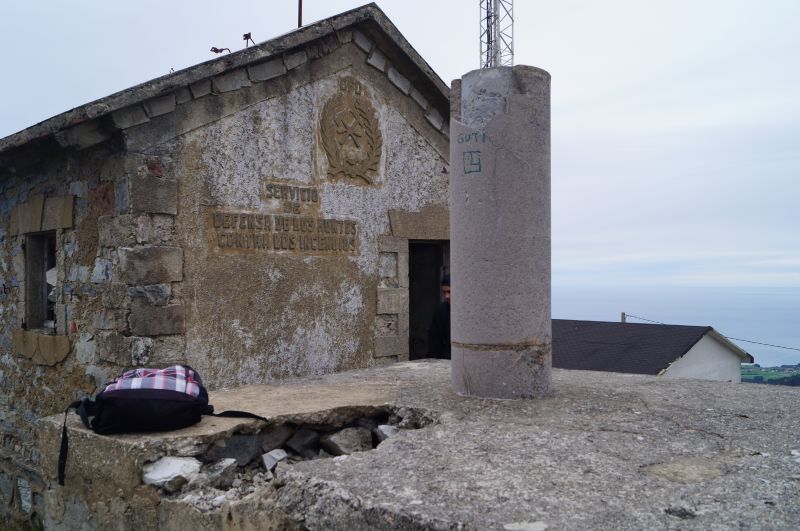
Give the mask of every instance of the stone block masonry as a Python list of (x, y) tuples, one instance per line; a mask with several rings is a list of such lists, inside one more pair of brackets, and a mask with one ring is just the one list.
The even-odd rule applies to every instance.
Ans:
[(135, 302), (131, 309), (130, 324), (132, 334), (139, 336), (177, 335), (185, 332), (185, 315), (183, 305), (177, 304), (162, 306), (154, 306), (147, 303)]
[(139, 285), (181, 281), (183, 277), (183, 250), (178, 247), (154, 246), (120, 249), (120, 278), (129, 285)]
[(168, 179), (151, 175), (145, 175), (130, 180), (130, 205), (133, 213), (168, 214), (173, 215), (177, 214), (177, 204), (178, 184), (176, 180)]

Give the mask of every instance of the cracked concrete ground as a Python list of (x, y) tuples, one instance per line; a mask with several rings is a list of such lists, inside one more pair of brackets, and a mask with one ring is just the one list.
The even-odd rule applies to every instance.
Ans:
[[(420, 361), (282, 383), (213, 392), (211, 398), (217, 410), (244, 409), (278, 420), (290, 418), (311, 422), (330, 420), (352, 407), (366, 408), (385, 405), (416, 408), (436, 413), (439, 423), (417, 430), (401, 430), (399, 435), (380, 444), (377, 449), (334, 459), (318, 459), (290, 465), (279, 464), (269, 507), (302, 528), (323, 529), (724, 529), (736, 528), (797, 529), (800, 525), (800, 440), (797, 417), (800, 392), (798, 388), (685, 380), (595, 372), (553, 370), (554, 395), (541, 400), (493, 401), (458, 396), (451, 391), (449, 361)], [(210, 418), (191, 428), (174, 433), (116, 437), (116, 444), (155, 445), (140, 462), (171, 448), (190, 447), (174, 441), (211, 437), (243, 427), (253, 429), (252, 421)]]

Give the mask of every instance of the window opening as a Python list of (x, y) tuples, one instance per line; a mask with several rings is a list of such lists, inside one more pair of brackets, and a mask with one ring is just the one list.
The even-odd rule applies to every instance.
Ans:
[(57, 282), (56, 259), (56, 236), (54, 231), (51, 232), (31, 235), (27, 236), (26, 249), (27, 287), (26, 291), (27, 329), (38, 329), (55, 330), (55, 305), (57, 298), (56, 286)]

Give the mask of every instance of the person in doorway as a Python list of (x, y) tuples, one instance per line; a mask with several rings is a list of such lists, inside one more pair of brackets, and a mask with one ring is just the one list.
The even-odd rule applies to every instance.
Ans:
[(445, 275), (441, 281), (442, 301), (435, 312), (428, 332), (429, 344), (429, 357), (433, 358), (450, 359), (451, 355), (450, 332), (450, 308), (451, 294), (450, 279), (449, 275)]

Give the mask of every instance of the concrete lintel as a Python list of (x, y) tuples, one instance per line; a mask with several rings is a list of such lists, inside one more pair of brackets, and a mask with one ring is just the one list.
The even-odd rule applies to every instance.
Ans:
[(18, 223), (18, 232), (22, 234), (41, 231), (44, 203), (44, 195), (30, 196), (27, 202), (19, 205), (17, 209)]
[(427, 205), (418, 212), (410, 212), (399, 210), (388, 210), (393, 236), (408, 239), (439, 240), (450, 240), (450, 220), (448, 208), (444, 205)]
[(379, 237), (379, 252), (408, 252), (408, 240), (404, 238), (398, 238), (391, 236), (384, 235)]

